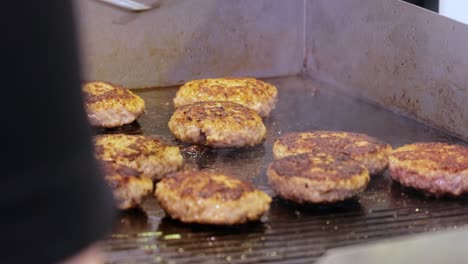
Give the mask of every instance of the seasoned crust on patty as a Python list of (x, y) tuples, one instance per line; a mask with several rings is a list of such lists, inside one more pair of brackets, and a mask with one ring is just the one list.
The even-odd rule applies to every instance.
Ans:
[(82, 89), (84, 94), (85, 108), (91, 125), (109, 128), (131, 123), (144, 112), (145, 104), (143, 100), (128, 89), (125, 89), (116, 85), (103, 82), (88, 82), (83, 85)]
[(346, 154), (359, 161), (366, 166), (371, 174), (378, 174), (384, 171), (388, 164), (388, 157), (392, 149), (390, 145), (382, 141), (364, 134), (334, 131), (310, 131), (312, 132), (289, 133), (276, 140), (273, 146), (273, 154), (275, 159), (279, 159), (287, 156), (305, 153), (321, 154), (320, 153), (335, 155), (340, 154)]
[(101, 168), (105, 176), (105, 180), (112, 190), (118, 207), (119, 209), (124, 210), (136, 207), (142, 204), (146, 198), (148, 196), (153, 192), (153, 183), (151, 179), (141, 176), (142, 173), (134, 169), (113, 162), (105, 161), (101, 161)]
[(231, 101), (247, 107), (257, 112), (260, 116), (267, 117), (275, 106), (277, 99), (277, 88), (270, 84), (251, 78), (218, 78), (214, 79), (203, 79), (190, 81), (181, 86), (174, 99), (174, 105), (178, 107), (200, 101)]
[(305, 153), (291, 156), (273, 161), (269, 166), (267, 172), (269, 182), (273, 189), (280, 197), (300, 203), (308, 202), (313, 203), (329, 203), (344, 200), (351, 197), (364, 190), (370, 179), (368, 170), (358, 162), (346, 155), (335, 155)]
[(185, 172), (180, 172), (165, 178), (157, 184), (155, 194), (161, 206), (171, 218), (178, 219), (183, 222), (190, 223), (225, 225), (241, 224), (250, 221), (258, 220), (269, 208), (271, 202), (271, 198), (263, 192), (257, 189), (251, 184), (236, 178), (217, 173), (205, 171), (187, 171)]
[(290, 177), (301, 177), (314, 180), (328, 180), (337, 181), (350, 179), (356, 175), (360, 174), (364, 171), (362, 166), (345, 155), (335, 155), (337, 156), (321, 154), (313, 155), (307, 153), (292, 156), (282, 159), (276, 161), (271, 164), (271, 169), (275, 170), (279, 176)]
[(165, 143), (161, 140), (153, 137), (141, 135), (109, 134), (96, 136), (94, 141), (95, 145), (95, 155), (98, 160), (112, 161), (119, 164), (124, 165), (142, 172), (145, 177), (156, 179), (160, 179), (167, 174), (176, 171), (182, 166), (183, 160), (178, 147), (169, 145)]
[(236, 103), (225, 101), (213, 101), (211, 102), (197, 102), (193, 104), (180, 107), (176, 109), (168, 124), (171, 131), (176, 138), (184, 142), (216, 147), (238, 147), (253, 146), (262, 142), (266, 134), (266, 129), (260, 116), (254, 111)]
[(389, 161), (389, 167), (392, 179), (396, 180), (403, 185), (415, 188), (437, 196), (450, 195), (457, 196), (468, 192), (468, 147), (443, 143), (417, 143), (403, 146), (394, 150), (391, 155)]

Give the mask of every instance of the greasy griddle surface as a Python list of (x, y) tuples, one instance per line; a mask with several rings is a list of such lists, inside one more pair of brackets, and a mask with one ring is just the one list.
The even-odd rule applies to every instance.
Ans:
[[(109, 263), (242, 263), (268, 262), (299, 263), (311, 262), (331, 248), (385, 238), (444, 229), (465, 227), (468, 223), (468, 199), (438, 199), (427, 197), (413, 190), (404, 188), (391, 180), (387, 172), (383, 175), (373, 176), (367, 190), (355, 199), (333, 205), (322, 206), (312, 205), (297, 205), (274, 198), (269, 213), (258, 223), (228, 228), (184, 224), (167, 218), (152, 197), (145, 203), (141, 212), (137, 210), (122, 214), (112, 234), (104, 241)], [(252, 182), (272, 196), (265, 173), (268, 163), (273, 160), (271, 151), (273, 140), (287, 132), (313, 130), (343, 130), (368, 134), (388, 142), (394, 147), (418, 141), (461, 142), (439, 131), (427, 127), (411, 120), (353, 98), (321, 83), (292, 77), (265, 80), (276, 85), (279, 90), (279, 100), (276, 108), (264, 122), (268, 129), (267, 140), (261, 145), (253, 148), (240, 150), (226, 149), (215, 150), (196, 148), (186, 149), (187, 167), (209, 168), (224, 172)], [(145, 100), (147, 107), (146, 113), (137, 122), (120, 129), (98, 132), (112, 133), (116, 132), (158, 135), (181, 146), (170, 134), (167, 123), (174, 110), (172, 100), (178, 88), (143, 89), (136, 92)]]

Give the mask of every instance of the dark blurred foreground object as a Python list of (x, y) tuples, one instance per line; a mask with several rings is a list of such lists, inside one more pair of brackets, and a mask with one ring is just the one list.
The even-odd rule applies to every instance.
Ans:
[(1, 214), (0, 263), (52, 263), (69, 258), (83, 250), (103, 235), (112, 224), (114, 213), (112, 196), (97, 168), (92, 152), (91, 143), (91, 135), (83, 108), (80, 86), (79, 67), (71, 1), (58, 0), (54, 1), (10, 1), (3, 4), (3, 13), (0, 19), (2, 23), (1, 61), (2, 67), (2, 101), (1, 108), (3, 116), (2, 137), (2, 173), (0, 177), (0, 206)]
[(402, 0), (404, 1), (421, 7), (425, 8), (434, 12), (439, 12), (439, 0)]

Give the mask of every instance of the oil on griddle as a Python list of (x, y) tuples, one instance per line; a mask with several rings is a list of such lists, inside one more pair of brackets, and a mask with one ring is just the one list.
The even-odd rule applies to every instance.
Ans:
[[(112, 234), (103, 242), (108, 255), (107, 263), (256, 263), (261, 262), (276, 263), (302, 263), (314, 261), (328, 249), (353, 244), (384, 238), (444, 229), (462, 228), (468, 225), (468, 199), (431, 198), (392, 182), (387, 172), (382, 175), (374, 176), (365, 192), (354, 199), (332, 205), (298, 205), (275, 198), (269, 211), (261, 222), (233, 227), (216, 227), (184, 224), (167, 218), (154, 199), (149, 199), (143, 206), (143, 210), (134, 210), (122, 214)], [(262, 145), (248, 149), (213, 149), (184, 145), (174, 139), (168, 130), (167, 123), (174, 110), (172, 100), (178, 87), (138, 90), (138, 94), (146, 101), (147, 111), (137, 122), (115, 130), (101, 130), (97, 133), (158, 134), (167, 140), (182, 146), (188, 167), (215, 169), (250, 181), (273, 197), (265, 173), (267, 164), (273, 160), (271, 152), (273, 140), (285, 132), (315, 130), (341, 130), (364, 133), (384, 140), (396, 147), (413, 142), (432, 141), (464, 143), (448, 135), (386, 110), (352, 97), (322, 83), (295, 77), (266, 79), (279, 88), (279, 100), (276, 108), (264, 122), (268, 129), (267, 139)]]

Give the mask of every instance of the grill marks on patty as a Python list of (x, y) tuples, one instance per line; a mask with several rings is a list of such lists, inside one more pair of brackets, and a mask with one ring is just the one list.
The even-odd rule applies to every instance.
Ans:
[(120, 126), (131, 123), (144, 113), (145, 105), (144, 100), (129, 90), (110, 83), (100, 82), (88, 82), (83, 85), (82, 89), (84, 97), (85, 108), (91, 125), (100, 127), (111, 128)]
[(288, 156), (274, 161), (268, 166), (267, 174), (269, 182), (275, 192), (282, 198), (301, 203), (307, 202), (312, 203), (330, 203), (344, 200), (352, 197), (366, 188), (370, 178), (368, 170), (357, 161), (346, 155), (334, 155), (322, 154), (304, 153), (296, 155)]
[(244, 122), (246, 120), (255, 120), (254, 112), (240, 105), (234, 103), (228, 102), (223, 102), (222, 104), (212, 103), (199, 102), (192, 105), (181, 106), (178, 110), (182, 111), (183, 115), (185, 116), (188, 121), (202, 122), (203, 121), (216, 121), (218, 122), (223, 119), (229, 119), (229, 121), (234, 121), (238, 123)]
[(106, 90), (101, 93), (97, 94), (92, 94), (88, 91), (84, 89), (84, 97), (85, 103), (90, 104), (103, 101), (114, 100), (124, 104), (125, 104), (127, 99), (128, 100), (134, 99), (135, 95), (129, 91), (129, 90), (118, 87), (114, 89), (110, 90)]
[(266, 134), (266, 129), (260, 116), (254, 111), (241, 105), (227, 101), (208, 101), (206, 102), (197, 102), (177, 108), (170, 120), (168, 124), (173, 135), (178, 139), (184, 142), (204, 145), (214, 147), (240, 147), (253, 146), (261, 143)]
[(144, 176), (154, 179), (160, 179), (169, 173), (176, 171), (182, 166), (183, 160), (182, 156), (178, 147), (167, 144), (161, 140), (154, 137), (141, 135), (108, 134), (96, 136), (94, 140), (95, 146), (95, 155), (98, 160), (103, 160), (110, 161), (133, 168), (139, 171), (143, 172)]
[(169, 216), (187, 223), (198, 223), (203, 224), (226, 225), (240, 224), (257, 220), (270, 208), (271, 198), (263, 192), (258, 190), (251, 184), (243, 181), (239, 179), (215, 172), (205, 171), (187, 171), (174, 174), (161, 180), (156, 186), (155, 195), (161, 206)]
[[(113, 135), (104, 135), (96, 136), (97, 142), (103, 142), (103, 144), (97, 145), (95, 149), (96, 153), (99, 157), (106, 156), (110, 156), (111, 158), (115, 158), (119, 157), (126, 158), (132, 160), (140, 156), (152, 156), (156, 155), (163, 149), (169, 146), (159, 139), (151, 136), (133, 135), (122, 135), (117, 134)], [(108, 151), (113, 150), (115, 151)]]
[(273, 154), (275, 159), (278, 159), (289, 156), (304, 153), (312, 153), (316, 155), (324, 154), (329, 155), (347, 155), (360, 162), (367, 167), (370, 173), (375, 175), (383, 172), (388, 165), (388, 157), (392, 149), (390, 145), (370, 136), (363, 134), (347, 132), (331, 131), (310, 131), (312, 132), (289, 133), (276, 140), (273, 145)]
[(277, 140), (279, 144), (283, 145), (292, 152), (301, 151), (306, 149), (332, 154), (338, 154), (359, 155), (378, 152), (377, 151), (381, 150), (382, 146), (389, 145), (382, 141), (372, 137), (363, 134), (347, 132), (321, 131), (312, 131), (314, 132), (289, 133)]
[(195, 80), (188, 82), (181, 87), (174, 98), (174, 106), (179, 107), (202, 101), (230, 101), (244, 106), (255, 111), (262, 116), (269, 116), (270, 112), (275, 106), (277, 98), (277, 90), (275, 86), (252, 78), (219, 78), (215, 79), (207, 79)]
[(153, 184), (152, 180), (141, 176), (142, 173), (132, 168), (109, 161), (100, 161), (101, 168), (104, 175), (105, 180), (113, 192), (114, 198), (118, 208), (124, 210), (139, 206), (153, 191)]
[(250, 192), (254, 190), (252, 185), (236, 178), (231, 178), (221, 175), (213, 175), (213, 173), (204, 171), (187, 171), (185, 172), (176, 174), (176, 176), (168, 178), (167, 183), (173, 190), (180, 190), (181, 197), (201, 198), (206, 199), (217, 196), (223, 200), (237, 200), (246, 192)]
[(407, 146), (397, 149), (392, 153), (392, 157), (401, 161), (405, 161), (417, 164), (424, 164), (428, 169), (437, 170), (442, 170), (453, 173), (462, 172), (460, 171), (468, 170), (468, 148), (463, 146), (440, 143), (417, 143), (412, 145)]
[(349, 179), (356, 175), (364, 172), (366, 170), (359, 163), (348, 156), (342, 155), (316, 155), (308, 153), (304, 153), (298, 155), (290, 156), (274, 161), (271, 165), (271, 169), (275, 170), (279, 176), (292, 177), (300, 177), (317, 180), (332, 180)]
[(468, 192), (468, 148), (460, 145), (454, 145), (443, 143), (434, 143), (417, 143), (403, 146), (394, 150), (389, 160), (389, 168), (392, 179), (406, 186), (421, 190), (427, 193), (437, 196), (442, 196), (446, 195), (457, 196), (464, 194)]

